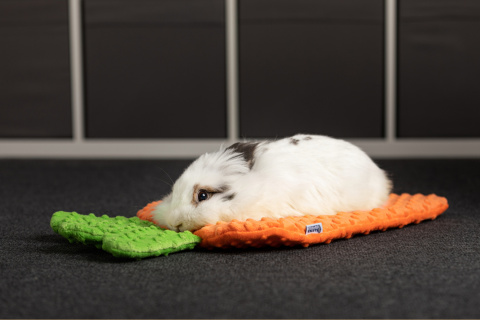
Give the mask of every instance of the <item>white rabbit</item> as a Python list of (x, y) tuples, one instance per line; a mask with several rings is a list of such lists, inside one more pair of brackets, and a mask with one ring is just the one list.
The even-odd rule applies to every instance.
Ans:
[(391, 183), (384, 172), (359, 148), (345, 141), (324, 136), (310, 135), (296, 135), (290, 138), (272, 141), (237, 143), (227, 148), (221, 148), (218, 152), (204, 154), (191, 164), (174, 184), (172, 191), (153, 211), (153, 218), (156, 223), (175, 231), (196, 230), (208, 224), (214, 224), (218, 221), (228, 222), (234, 219), (244, 221), (249, 218), (259, 220), (263, 217), (278, 218), (289, 216), (314, 215), (332, 215), (341, 211), (367, 210), (384, 205), (391, 190)]

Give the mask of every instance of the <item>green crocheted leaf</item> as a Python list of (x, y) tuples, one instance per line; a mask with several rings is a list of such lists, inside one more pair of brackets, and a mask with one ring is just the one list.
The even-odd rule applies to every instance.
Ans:
[(128, 218), (120, 216), (114, 217), (109, 217), (105, 215), (98, 217), (93, 214), (86, 215), (82, 215), (75, 212), (68, 212), (60, 211), (53, 214), (50, 224), (53, 230), (66, 238), (72, 243), (77, 242), (85, 244), (91, 244), (108, 252), (118, 257), (126, 257), (139, 259), (149, 257), (163, 255), (187, 249), (192, 249), (202, 240), (188, 231), (179, 233), (161, 228), (148, 221), (141, 220), (137, 217)]
[(152, 256), (167, 255), (171, 253), (188, 249), (192, 249), (200, 242), (200, 238), (194, 235), (190, 232), (183, 232), (179, 233), (169, 230), (163, 230), (153, 225), (147, 228), (138, 229), (133, 229), (127, 232), (121, 233), (108, 233), (103, 239), (103, 249), (119, 257), (143, 258)]

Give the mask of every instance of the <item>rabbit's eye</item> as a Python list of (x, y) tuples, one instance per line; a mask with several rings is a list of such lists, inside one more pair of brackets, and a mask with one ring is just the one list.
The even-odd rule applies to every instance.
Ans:
[(198, 193), (197, 198), (199, 202), (206, 200), (209, 198), (209, 194), (208, 192), (204, 190), (200, 190)]

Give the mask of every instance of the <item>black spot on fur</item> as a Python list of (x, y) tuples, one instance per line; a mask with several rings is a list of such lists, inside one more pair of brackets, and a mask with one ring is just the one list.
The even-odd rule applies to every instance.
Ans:
[(290, 143), (294, 145), (298, 145), (299, 141), (298, 139), (292, 138), (290, 139)]
[(253, 167), (254, 161), (254, 153), (259, 143), (251, 142), (247, 142), (243, 143), (239, 142), (232, 145), (227, 148), (226, 150), (233, 150), (234, 152), (242, 154), (243, 157), (248, 164), (250, 169)]
[(312, 137), (310, 136), (308, 136), (303, 139), (307, 141), (312, 139)]
[(222, 200), (225, 201), (230, 201), (235, 198), (236, 194), (237, 193), (231, 193), (233, 194), (229, 194), (222, 197)]
[(224, 185), (220, 186), (217, 190), (218, 190), (218, 192), (222, 193), (227, 191), (230, 190), (230, 186), (226, 185)]

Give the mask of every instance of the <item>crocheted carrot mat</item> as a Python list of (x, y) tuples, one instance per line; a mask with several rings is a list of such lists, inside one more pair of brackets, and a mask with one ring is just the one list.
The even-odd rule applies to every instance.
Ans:
[[(387, 203), (384, 207), (378, 208), (368, 211), (340, 212), (334, 215), (329, 215), (290, 217), (277, 219), (263, 218), (259, 221), (251, 219), (244, 221), (219, 222), (214, 225), (207, 225), (193, 233), (202, 239), (200, 246), (206, 248), (229, 248), (233, 247), (240, 248), (270, 246), (275, 247), (300, 245), (307, 248), (310, 244), (329, 243), (334, 239), (349, 238), (356, 234), (368, 234), (373, 231), (384, 231), (390, 228), (401, 228), (406, 225), (413, 223), (417, 224), (424, 220), (434, 219), (445, 211), (448, 207), (447, 199), (433, 194), (429, 195), (391, 194)], [(157, 201), (149, 204), (136, 214), (140, 219), (152, 221), (152, 211), (162, 201)]]

